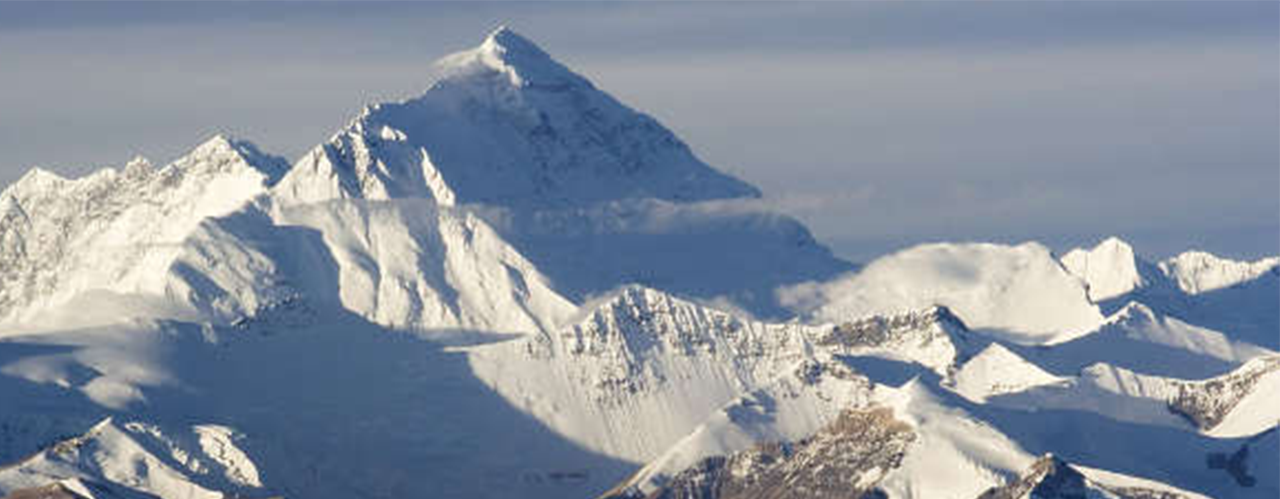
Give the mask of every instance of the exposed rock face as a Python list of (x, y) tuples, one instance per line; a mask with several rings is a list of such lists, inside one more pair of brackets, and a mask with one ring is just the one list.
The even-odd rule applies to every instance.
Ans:
[(1115, 486), (1100, 484), (1090, 479), (1066, 462), (1050, 453), (1039, 459), (1018, 479), (1003, 486), (990, 489), (981, 495), (978, 499), (1085, 499), (1098, 497), (1120, 499), (1183, 499), (1188, 497), (1173, 491), (1152, 489), (1138, 486)]
[(1219, 425), (1244, 398), (1250, 394), (1263, 377), (1280, 370), (1280, 357), (1268, 357), (1253, 360), (1235, 371), (1221, 376), (1201, 381), (1176, 381), (1176, 393), (1169, 401), (1170, 410), (1185, 417), (1203, 431), (1211, 430)]
[(1017, 480), (1001, 487), (991, 489), (981, 495), (978, 499), (1022, 499), (1027, 498), (1050, 499), (1085, 499), (1087, 495), (1086, 479), (1083, 475), (1055, 456), (1046, 455), (1034, 463), (1029, 470)]
[(596, 386), (603, 398), (621, 397), (654, 390), (667, 382), (667, 378), (688, 378), (688, 373), (679, 372), (679, 364), (712, 360), (740, 384), (753, 386), (802, 358), (805, 352), (804, 339), (812, 328), (793, 324), (775, 324), (746, 320), (651, 289), (638, 286), (628, 286), (593, 310), (577, 323), (560, 331), (553, 341), (537, 341), (533, 352), (548, 356), (563, 356), (576, 359), (574, 365), (593, 368), (582, 371), (583, 383)]
[(92, 499), (74, 492), (59, 483), (54, 483), (48, 485), (18, 490), (11, 492), (2, 499)]
[(818, 344), (831, 345), (841, 345), (853, 348), (862, 347), (880, 347), (898, 343), (906, 343), (914, 339), (923, 345), (943, 336), (939, 330), (928, 328), (938, 323), (963, 331), (967, 330), (962, 322), (951, 313), (949, 309), (939, 306), (925, 312), (885, 316), (875, 316), (841, 324), (833, 328), (828, 335), (818, 340)]
[(793, 443), (770, 443), (727, 457), (712, 457), (675, 476), (663, 487), (641, 497), (649, 499), (777, 499), (783, 498), (811, 499), (874, 497), (876, 485), (885, 474), (900, 465), (908, 445), (915, 437), (909, 424), (894, 419), (892, 410), (887, 408), (844, 411), (832, 424), (813, 436)]
[(836, 325), (814, 340), (816, 345), (832, 348), (834, 352), (860, 355), (865, 354), (883, 355), (906, 361), (919, 363), (945, 376), (954, 365), (965, 357), (970, 343), (969, 331), (965, 324), (946, 307), (936, 306), (923, 311), (869, 317)]

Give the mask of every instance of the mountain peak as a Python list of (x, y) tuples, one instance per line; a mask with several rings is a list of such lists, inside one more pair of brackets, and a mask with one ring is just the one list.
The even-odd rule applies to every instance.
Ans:
[(1190, 250), (1165, 260), (1158, 264), (1160, 271), (1176, 282), (1177, 286), (1184, 292), (1192, 295), (1216, 290), (1233, 286), (1262, 277), (1269, 273), (1275, 275), (1280, 273), (1280, 257), (1270, 257), (1252, 261), (1239, 261), (1220, 257), (1204, 251)]
[(531, 40), (505, 26), (500, 26), (488, 35), (479, 46), (444, 57), (436, 63), (442, 80), (455, 80), (475, 76), (491, 75), (495, 72), (505, 75), (509, 83), (516, 87), (562, 87), (568, 85), (591, 85), (555, 60)]
[(1099, 302), (1121, 296), (1151, 283), (1144, 274), (1145, 263), (1137, 257), (1131, 245), (1117, 237), (1112, 236), (1102, 241), (1091, 249), (1078, 248), (1069, 252), (1060, 259), (1063, 267), (1086, 283), (1090, 300)]
[(479, 48), (490, 54), (504, 59), (535, 58), (549, 59), (551, 57), (532, 41), (503, 24), (489, 34)]
[(657, 199), (680, 202), (759, 197), (758, 189), (707, 166), (674, 134), (651, 117), (627, 107), (548, 55), (534, 43), (506, 27), (499, 27), (474, 48), (449, 55), (435, 63), (434, 83), (422, 94), (411, 99), (368, 107), (358, 118), (302, 160), (282, 182), (297, 200), (315, 201), (335, 197), (418, 197), (427, 192), (450, 192), (450, 203), (476, 203), (507, 207), (569, 207), (635, 199)]
[(22, 193), (37, 190), (45, 189), (54, 184), (65, 182), (66, 178), (52, 171), (39, 167), (32, 167), (21, 177), (15, 182), (3, 190), (2, 192), (11, 196), (17, 196)]
[(227, 154), (246, 155), (246, 151), (257, 151), (256, 146), (249, 142), (229, 135), (224, 133), (217, 133), (194, 148), (188, 155), (200, 157)]
[(287, 160), (263, 152), (251, 142), (222, 133), (218, 133), (194, 148), (185, 156), (175, 161), (174, 165), (185, 170), (197, 167), (219, 169), (234, 168), (238, 166), (246, 166), (261, 173), (266, 178), (268, 185), (274, 184), (290, 168)]

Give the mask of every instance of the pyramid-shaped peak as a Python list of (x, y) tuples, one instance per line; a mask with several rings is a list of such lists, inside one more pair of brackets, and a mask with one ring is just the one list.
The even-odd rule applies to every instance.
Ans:
[(532, 41), (504, 25), (497, 28), (486, 37), (480, 48), (485, 51), (496, 56), (501, 57), (505, 60), (523, 58), (540, 58), (547, 59), (551, 57)]
[(0, 190), (0, 197), (21, 199), (34, 193), (47, 192), (68, 181), (68, 179), (52, 171), (39, 167), (32, 167), (16, 181)]
[(287, 160), (262, 152), (254, 143), (223, 133), (217, 133), (193, 149), (188, 154), (174, 162), (172, 166), (185, 170), (196, 168), (208, 168), (221, 169), (238, 166), (246, 166), (260, 172), (267, 177), (269, 183), (273, 183), (287, 171), (289, 167)]
[(447, 56), (435, 63), (441, 80), (452, 81), (478, 81), (468, 79), (478, 75), (490, 75), (496, 72), (505, 75), (505, 80), (515, 87), (551, 87), (578, 86), (590, 88), (590, 83), (556, 61), (531, 40), (505, 26), (501, 26), (489, 34), (479, 46)]
[(193, 155), (205, 155), (223, 153), (239, 153), (240, 149), (247, 147), (253, 148), (252, 144), (247, 141), (233, 137), (224, 133), (217, 133), (191, 150)]

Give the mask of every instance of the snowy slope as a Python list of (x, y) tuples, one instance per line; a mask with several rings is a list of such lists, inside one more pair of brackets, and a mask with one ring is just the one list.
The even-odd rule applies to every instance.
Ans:
[(1074, 249), (1061, 259), (1064, 267), (1089, 284), (1091, 298), (1110, 314), (1132, 301), (1139, 301), (1161, 314), (1221, 332), (1233, 339), (1273, 349), (1280, 348), (1280, 307), (1276, 307), (1276, 298), (1280, 292), (1280, 257), (1263, 258), (1252, 262), (1230, 260), (1199, 251), (1189, 251), (1157, 263), (1150, 262), (1136, 255), (1128, 244), (1116, 238), (1109, 238), (1092, 249)]
[(340, 199), (423, 198), (474, 209), (557, 284), (558, 291), (574, 301), (633, 282), (706, 299), (723, 297), (759, 315), (781, 316), (772, 290), (781, 285), (831, 277), (852, 267), (821, 246), (801, 223), (751, 202), (761, 194), (754, 187), (717, 171), (699, 160), (683, 142), (652, 118), (628, 108), (518, 34), (504, 28), (493, 32), (480, 46), (444, 58), (436, 64), (437, 79), (423, 95), (405, 101), (371, 106), (331, 139), (304, 156), (274, 190), (282, 205)]
[(518, 341), (477, 347), (470, 358), (477, 375), (514, 405), (589, 449), (639, 463), (651, 460), (687, 434), (721, 406), (780, 375), (812, 355), (810, 327), (793, 324), (772, 324), (748, 320), (644, 287), (629, 286), (585, 306), (581, 317), (557, 331)]
[[(201, 448), (199, 438), (187, 436), (193, 426), (236, 428), (245, 439), (231, 438), (257, 468), (263, 491), (247, 497), (415, 497), (428, 482), (439, 497), (506, 498), (516, 489), (522, 498), (592, 497), (623, 478), (633, 465), (586, 451), (510, 405), (474, 376), (465, 354), (444, 351), (442, 345), (402, 331), (380, 327), (351, 314), (333, 314), (332, 309), (320, 309), (307, 325), (261, 320), (230, 327), (168, 322), (5, 338), (0, 349), (0, 363), (0, 444), (0, 463), (19, 460), (63, 435), (85, 431), (67, 421), (45, 430), (43, 420), (82, 419), (82, 415), (112, 416), (115, 421), (147, 421), (172, 440), (179, 435), (189, 448)], [(510, 337), (494, 333), (469, 333), (470, 341), (505, 341)], [(233, 486), (197, 480), (207, 490), (239, 494)], [(207, 435), (210, 456), (224, 455), (215, 433)], [(131, 466), (122, 456), (113, 455), (110, 466)], [(160, 497), (180, 499), (186, 495), (170, 494)]]
[(1280, 275), (1280, 257), (1272, 257), (1250, 262), (1226, 259), (1201, 251), (1188, 251), (1159, 263), (1160, 269), (1178, 284), (1179, 288), (1189, 294), (1199, 294), (1236, 285), (1259, 278), (1267, 274)]
[[(46, 311), (71, 317), (88, 306), (116, 324), (129, 315), (199, 321), (200, 338), (167, 335), (165, 323), (125, 322), (104, 330), (52, 331), (30, 348), (60, 351), (55, 355), (22, 356), (1, 366), (5, 375), (110, 411), (158, 411), (170, 418), (190, 417), (191, 407), (204, 407), (238, 421), (244, 395), (196, 366), (228, 341), (222, 328), (273, 335), (285, 331), (325, 334), (336, 313), (346, 328), (412, 332), (429, 339), (474, 346), (462, 370), (448, 372), (444, 379), (472, 379), (472, 370), (536, 420), (607, 456), (650, 458), (684, 435), (717, 408), (807, 355), (801, 326), (757, 323), (635, 288), (578, 323), (569, 319), (576, 306), (480, 216), (509, 203), (521, 209), (571, 210), (575, 206), (601, 207), (592, 220), (679, 249), (705, 238), (708, 226), (739, 235), (724, 244), (765, 248), (748, 263), (775, 268), (755, 290), (771, 291), (770, 279), (806, 280), (822, 273), (788, 274), (787, 265), (815, 259), (825, 268), (848, 268), (815, 243), (800, 224), (779, 215), (681, 202), (758, 197), (758, 191), (699, 162), (683, 144), (649, 118), (625, 108), (512, 33), (500, 29), (479, 48), (442, 62), (443, 78), (419, 99), (373, 108), (286, 171), (274, 160), (249, 188), (231, 189), (219, 182), (239, 178), (235, 161), (259, 158), (220, 138), (164, 171), (181, 172), (213, 163), (202, 185), (217, 190), (223, 204), (200, 203), (200, 192), (176, 191), (198, 207), (179, 219), (172, 208), (128, 216), (119, 233), (145, 236), (147, 227), (165, 227), (162, 259), (137, 267), (126, 258), (114, 263), (147, 277), (146, 286), (114, 286), (122, 281), (104, 279), (103, 290), (74, 288)], [(270, 449), (281, 442), (303, 443), (311, 434), (274, 425), (279, 412), (255, 410), (247, 423), (254, 433), (273, 435), (267, 462), (285, 488), (314, 498), (320, 489), (305, 467), (337, 472), (348, 460), (285, 464)], [(374, 470), (342, 470), (350, 487), (365, 486), (367, 495), (388, 496), (404, 491), (405, 481), (377, 478), (422, 472), (385, 461)], [(527, 454), (501, 466), (555, 482), (531, 495), (561, 496), (568, 486), (588, 490), (609, 475), (578, 479), (576, 471), (532, 472), (526, 468), (548, 456)], [(103, 180), (95, 189), (116, 192), (108, 204), (151, 206), (179, 197), (167, 191), (151, 197)], [(62, 180), (42, 181), (39, 174), (16, 191), (60, 198)], [(672, 262), (669, 272), (691, 285), (698, 278), (678, 259), (659, 254), (644, 262)], [(634, 226), (612, 206), (636, 206), (645, 217), (675, 222)], [(412, 427), (434, 426), (453, 417), (416, 413), (400, 418)], [(465, 491), (467, 478), (485, 473), (491, 463), (462, 474), (455, 466), (440, 467)], [(614, 273), (575, 288), (577, 297), (628, 276)], [(8, 217), (27, 216), (25, 195), (5, 197)], [(742, 262), (717, 257), (724, 247), (710, 249), (694, 267), (711, 261), (727, 269)], [(550, 251), (610, 239), (593, 231), (575, 242), (548, 246)], [(288, 385), (256, 380), (261, 389), (290, 390), (301, 380), (287, 373)], [(727, 282), (698, 289), (711, 299), (742, 281)], [(671, 323), (636, 323), (650, 314), (679, 314)], [(16, 253), (25, 251), (24, 232), (4, 238)], [(352, 377), (348, 382), (371, 387), (386, 380)], [(329, 455), (322, 444), (304, 444), (309, 454)], [(20, 259), (13, 267), (25, 273), (40, 266)], [(406, 398), (400, 407), (386, 400), (392, 412), (418, 406)], [(367, 442), (389, 442), (389, 433), (374, 433)], [(322, 419), (302, 428), (331, 427), (334, 420)], [(579, 464), (587, 453), (565, 452), (567, 459)], [(199, 403), (174, 393), (203, 392)], [(597, 268), (620, 267), (617, 259), (604, 259)], [(6, 334), (42, 329), (25, 323)], [(306, 345), (297, 352), (304, 357), (321, 353)], [(406, 394), (424, 381), (407, 379)], [(133, 166), (128, 175), (143, 177), (143, 166)], [(26, 349), (31, 337), (14, 336)], [(614, 469), (605, 456), (599, 469)]]
[(420, 200), (383, 201), (342, 200), (306, 205), (251, 207), (233, 216), (211, 221), (184, 243), (184, 251), (173, 271), (167, 294), (189, 302), (207, 315), (231, 319), (260, 315), (281, 307), (338, 305), (383, 326), (427, 332), (470, 330), (527, 333), (554, 327), (574, 310), (574, 306), (549, 288), (546, 278), (478, 217)]
[(952, 389), (973, 402), (984, 402), (989, 397), (1010, 393), (1020, 392), (1035, 387), (1065, 383), (1067, 379), (1049, 373), (1027, 361), (1000, 344), (993, 343), (959, 367), (949, 381)]
[(1103, 362), (1130, 370), (1154, 375), (1190, 378), (1205, 378), (1225, 373), (1251, 359), (1274, 354), (1272, 350), (1236, 340), (1220, 332), (1192, 324), (1154, 310), (1142, 303), (1132, 302), (1110, 316), (1097, 331), (1047, 349), (1023, 350), (1034, 361), (1058, 374), (1073, 375), (1085, 367), (1098, 362)]
[(1016, 246), (985, 244), (930, 244), (915, 247), (875, 260), (859, 272), (833, 281), (793, 287), (783, 292), (793, 306), (818, 320), (840, 321), (855, 317), (945, 305), (972, 328), (985, 330), (1020, 343), (1049, 344), (1065, 341), (1094, 329), (1104, 319), (1097, 307), (1090, 302), (1082, 283), (1063, 269), (1044, 246), (1033, 242)]
[(1257, 434), (1272, 428), (1280, 418), (1280, 412), (1265, 402), (1279, 396), (1280, 360), (1273, 356), (1251, 360), (1232, 372), (1201, 380), (1187, 380), (1147, 375), (1101, 363), (1088, 367), (1074, 380), (1043, 385), (1020, 391), (1012, 391), (988, 401), (993, 405), (1031, 409), (1063, 408), (1093, 412), (1118, 420), (1143, 424), (1187, 429), (1218, 437), (1243, 437)]
[(1131, 245), (1117, 237), (1109, 237), (1091, 249), (1079, 248), (1071, 250), (1060, 259), (1068, 271), (1084, 280), (1090, 288), (1090, 297), (1097, 302), (1119, 297), (1143, 287), (1159, 287), (1167, 283), (1186, 294), (1195, 295), (1238, 285), (1258, 279), (1268, 274), (1280, 274), (1280, 257), (1270, 257), (1252, 261), (1240, 261), (1224, 258), (1202, 251), (1188, 251), (1156, 263), (1152, 263), (1136, 255)]
[(948, 376), (957, 364), (970, 354), (976, 345), (975, 339), (966, 326), (945, 307), (932, 307), (922, 311), (910, 311), (893, 315), (867, 317), (829, 327), (815, 338), (814, 343), (832, 352), (844, 355), (877, 357), (924, 366), (941, 376)]
[(1098, 302), (1124, 295), (1134, 290), (1151, 284), (1151, 276), (1154, 266), (1138, 258), (1129, 244), (1115, 236), (1104, 240), (1091, 249), (1076, 248), (1070, 251), (1061, 258), (1062, 265), (1071, 273), (1083, 279), (1088, 287), (1089, 296), (1092, 301)]
[(863, 497), (872, 493), (881, 479), (900, 464), (907, 446), (915, 437), (909, 425), (894, 419), (892, 410), (882, 407), (866, 409), (848, 409), (841, 412), (831, 423), (803, 438), (792, 441), (762, 443), (727, 456), (710, 457), (675, 474), (653, 490), (644, 493), (633, 488), (611, 497), (641, 497), (671, 499), (693, 498), (710, 499), (757, 498), (800, 498)]
[(869, 402), (871, 395), (871, 384), (863, 377), (838, 362), (828, 359), (806, 359), (762, 388), (737, 398), (714, 413), (689, 434), (644, 467), (618, 488), (619, 495), (652, 495), (661, 490), (672, 490), (681, 481), (679, 475), (707, 460), (731, 455), (761, 446), (798, 441), (822, 431), (848, 411), (862, 411)]
[(990, 489), (981, 495), (979, 499), (1059, 499), (1078, 498), (1131, 499), (1159, 498), (1170, 499), (1205, 499), (1202, 495), (1168, 486), (1160, 483), (1116, 473), (1070, 464), (1050, 454), (1041, 457), (1016, 479), (1002, 486)]
[(888, 474), (881, 483), (881, 487), (889, 498), (975, 497), (988, 488), (1000, 485), (1031, 464), (1034, 458), (1008, 437), (978, 420), (962, 409), (951, 406), (922, 383), (914, 381), (897, 389), (877, 389), (879, 400), (894, 409), (895, 418), (909, 422), (918, 436), (908, 449), (901, 466)]
[(79, 436), (61, 441), (38, 453), (11, 465), (0, 467), (0, 495), (23, 489), (35, 488), (54, 482), (86, 497), (97, 497), (93, 489), (106, 489), (110, 494), (105, 497), (142, 497), (128, 494), (139, 493), (166, 498), (197, 498), (220, 499), (229, 493), (262, 495), (262, 484), (255, 464), (234, 442), (243, 437), (230, 428), (213, 425), (202, 425), (188, 428), (186, 433), (177, 437), (167, 435), (154, 425), (135, 421), (119, 424), (107, 418)]
[(525, 208), (583, 206), (620, 199), (649, 198), (686, 201), (760, 196), (758, 189), (720, 173), (698, 160), (685, 144), (651, 118), (626, 107), (556, 61), (531, 42), (507, 28), (499, 28), (476, 48), (448, 56), (436, 63), (438, 78), (423, 95), (401, 102), (371, 106), (346, 129), (305, 157), (278, 188), (288, 199), (311, 202), (338, 197), (376, 199), (427, 195), (435, 199), (460, 204), (474, 203)]
[(623, 283), (635, 283), (737, 307), (761, 319), (782, 320), (793, 315), (781, 305), (774, 291), (779, 287), (812, 280), (826, 280), (855, 267), (836, 258), (798, 221), (752, 200), (683, 202), (655, 199), (634, 199), (602, 203), (591, 207), (529, 210), (488, 206), (478, 212), (556, 283), (557, 290), (574, 300), (606, 292)]
[(1131, 303), (1108, 319), (1107, 326), (1114, 326), (1130, 339), (1156, 344), (1234, 363), (1240, 363), (1256, 357), (1267, 355), (1272, 352), (1255, 345), (1232, 340), (1221, 333), (1184, 322), (1174, 317), (1162, 316), (1148, 307), (1139, 303)]
[(165, 167), (156, 170), (144, 159), (136, 159), (122, 170), (105, 169), (82, 179), (70, 180), (36, 169), (1, 193), (0, 232), (0, 321), (31, 321), (43, 310), (65, 304), (80, 294), (93, 291), (162, 295), (165, 271), (181, 250), (180, 244), (206, 218), (228, 214), (267, 189), (287, 168), (280, 159), (265, 155), (249, 143), (217, 136)]

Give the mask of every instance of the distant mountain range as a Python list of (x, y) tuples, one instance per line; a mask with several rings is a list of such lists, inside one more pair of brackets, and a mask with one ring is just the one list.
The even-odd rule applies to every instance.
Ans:
[(217, 135), (164, 167), (139, 159), (74, 180), (36, 169), (0, 193), (0, 498), (699, 498), (1273, 498), (1280, 495), (1280, 257), (1242, 263), (1196, 251), (1150, 263), (1119, 238), (1057, 256), (1040, 244), (925, 244), (858, 265), (836, 258), (794, 218), (762, 208), (759, 189), (708, 166), (657, 120), (628, 108), (509, 28), (499, 28), (475, 48), (440, 59), (428, 91), (409, 100), (372, 106), (292, 164), (240, 139)]

